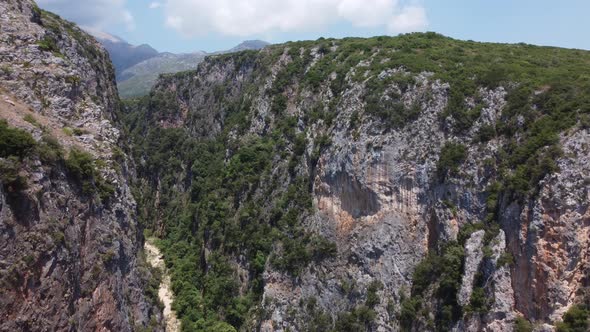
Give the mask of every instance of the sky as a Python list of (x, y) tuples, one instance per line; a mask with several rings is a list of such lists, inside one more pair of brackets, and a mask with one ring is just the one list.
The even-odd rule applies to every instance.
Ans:
[(133, 44), (148, 44), (160, 51), (186, 53), (201, 50), (210, 52), (229, 49), (245, 40), (259, 39), (274, 43), (296, 40), (314, 40), (320, 37), (367, 37), (379, 35), (390, 35), (418, 31), (433, 31), (458, 39), (495, 42), (525, 43), (583, 49), (590, 50), (590, 21), (587, 17), (590, 12), (590, 0), (348, 0), (36, 0), (40, 6), (82, 26), (116, 35)]

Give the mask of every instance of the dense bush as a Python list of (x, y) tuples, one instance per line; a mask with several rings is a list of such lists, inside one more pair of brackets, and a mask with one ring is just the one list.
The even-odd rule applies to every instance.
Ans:
[(372, 309), (364, 305), (360, 305), (349, 312), (342, 313), (339, 315), (335, 325), (335, 331), (344, 332), (348, 332), (369, 331), (371, 324), (376, 318), (376, 312)]
[(41, 160), (49, 164), (55, 164), (58, 160), (63, 160), (64, 156), (64, 151), (57, 139), (53, 137), (48, 135), (44, 135), (41, 141), (37, 147), (37, 152)]
[(0, 157), (5, 158), (11, 156), (16, 156), (22, 158), (32, 151), (36, 144), (32, 136), (27, 132), (20, 129), (9, 127), (7, 122), (4, 120), (0, 120)]
[(464, 145), (456, 143), (447, 143), (442, 147), (437, 165), (437, 173), (442, 179), (450, 175), (457, 173), (460, 165), (464, 162), (467, 157), (467, 149)]
[[(368, 82), (365, 88), (366, 91), (364, 97), (367, 113), (381, 119), (387, 128), (394, 128), (398, 129), (419, 117), (421, 111), (420, 106), (416, 104), (410, 107), (405, 106), (398, 91), (404, 93), (414, 82), (413, 76), (409, 75), (399, 74), (384, 79), (374, 78)], [(396, 89), (390, 87), (395, 85)]]
[(52, 36), (46, 35), (45, 35), (43, 39), (42, 39), (37, 43), (39, 47), (41, 50), (50, 52), (59, 53), (59, 48), (56, 41)]
[(470, 303), (466, 306), (465, 311), (470, 313), (474, 313), (483, 314), (487, 313), (489, 309), (489, 300), (485, 293), (485, 290), (481, 287), (474, 287), (471, 294)]
[(464, 250), (462, 245), (456, 242), (452, 242), (447, 244), (442, 248), (440, 253), (433, 252), (429, 253), (423, 261), (419, 263), (414, 272), (412, 289), (410, 298), (402, 301), (402, 313), (400, 317), (400, 321), (406, 330), (410, 330), (421, 307), (422, 301), (422, 297), (428, 289), (434, 285), (435, 289), (434, 296), (440, 301), (435, 313), (437, 330), (448, 330), (456, 320), (460, 318), (462, 314), (462, 309), (457, 301), (457, 294), (460, 288), (464, 261)]
[(523, 317), (520, 316), (516, 318), (514, 326), (514, 331), (517, 332), (531, 332), (533, 331), (533, 327), (531, 323)]
[(21, 167), (21, 163), (16, 157), (11, 157), (7, 159), (0, 160), (0, 180), (5, 189), (9, 192), (17, 192), (26, 189), (27, 185), (27, 181), (19, 172)]
[(94, 162), (94, 157), (89, 153), (81, 150), (77, 148), (73, 148), (70, 152), (68, 157), (66, 160), (66, 166), (71, 173), (79, 179), (92, 179), (97, 173)]
[(557, 332), (586, 332), (590, 327), (590, 311), (586, 306), (582, 305), (574, 305), (566, 312), (563, 318), (563, 321), (557, 324)]
[(408, 298), (402, 298), (400, 302), (401, 302), (401, 306), (398, 318), (400, 322), (401, 327), (403, 331), (411, 331), (413, 325), (417, 320), (418, 315), (419, 317), (419, 312), (422, 305), (422, 301), (420, 296), (415, 296)]
[(114, 194), (115, 190), (113, 185), (105, 181), (97, 170), (95, 161), (93, 156), (89, 153), (76, 148), (72, 148), (69, 153), (68, 157), (65, 161), (66, 167), (75, 180), (79, 182), (82, 188), (82, 193), (89, 195), (97, 193), (102, 200), (106, 201)]

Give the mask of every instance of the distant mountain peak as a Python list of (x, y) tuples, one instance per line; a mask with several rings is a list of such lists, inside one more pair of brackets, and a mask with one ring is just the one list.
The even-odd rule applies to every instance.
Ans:
[(122, 97), (133, 97), (147, 94), (156, 81), (159, 75), (163, 73), (174, 73), (187, 70), (196, 69), (199, 63), (208, 55), (231, 53), (249, 50), (259, 50), (271, 44), (261, 40), (247, 40), (228, 50), (211, 53), (200, 51), (185, 53), (158, 52), (149, 45), (145, 44), (137, 45), (131, 45), (123, 39), (107, 33), (93, 29), (87, 29), (108, 51), (116, 70), (116, 75), (119, 91)]
[(136, 64), (159, 55), (159, 52), (149, 45), (147, 44), (133, 45), (121, 38), (111, 34), (92, 28), (84, 27), (85, 30), (97, 39), (108, 51), (115, 69), (117, 78), (119, 78), (125, 69), (129, 68)]
[(228, 51), (229, 52), (236, 52), (246, 50), (259, 50), (271, 44), (267, 42), (260, 40), (246, 40), (241, 43)]

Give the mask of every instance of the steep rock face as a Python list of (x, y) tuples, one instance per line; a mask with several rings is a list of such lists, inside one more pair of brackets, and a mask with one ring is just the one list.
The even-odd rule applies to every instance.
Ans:
[[(579, 105), (573, 105), (572, 124), (544, 143), (531, 143), (533, 122), (549, 118), (553, 109), (544, 109), (543, 99), (552, 95), (544, 80), (525, 92), (526, 112), (514, 106), (520, 82), (512, 77), (492, 83), (486, 80), (496, 72), (465, 74), (462, 80), (440, 74), (441, 68), (467, 66), (468, 57), (430, 67), (416, 60), (433, 61), (442, 57), (427, 53), (449, 44), (485, 63), (481, 45), (451, 42), (440, 36), (412, 35), (390, 40), (366, 41), (329, 41), (280, 45), (261, 51), (209, 58), (195, 71), (161, 78), (149, 98), (128, 107), (129, 123), (144, 151), (138, 153), (146, 186), (144, 210), (158, 210), (151, 227), (168, 243), (164, 251), (171, 264), (190, 268), (180, 262), (186, 256), (200, 263), (195, 269), (199, 282), (175, 290), (182, 300), (203, 304), (210, 315), (244, 330), (259, 329), (263, 331), (352, 330), (389, 331), (407, 330), (512, 331), (517, 316), (551, 327), (588, 287), (588, 158), (590, 146), (587, 126), (578, 121)], [(264, 289), (244, 320), (235, 318), (237, 308), (214, 297), (220, 256), (226, 258), (237, 286), (226, 291), (243, 300), (261, 277)], [(260, 245), (259, 254), (248, 252), (255, 223), (270, 224), (265, 236), (273, 243), (267, 254)], [(502, 53), (543, 52), (535, 47), (483, 45), (483, 49)], [(298, 235), (306, 231), (337, 245), (334, 253), (327, 244), (320, 250)], [(242, 175), (238, 187), (232, 174), (243, 165), (257, 160), (256, 155), (265, 158)], [(172, 142), (182, 136), (184, 150), (195, 140), (198, 153), (180, 154)], [(299, 208), (291, 220), (289, 210), (309, 193), (312, 209)], [(530, 165), (555, 155), (556, 167), (548, 163), (542, 172)], [(478, 82), (469, 94), (458, 94), (464, 82)], [(150, 136), (162, 137), (166, 134), (170, 141), (159, 146)], [(265, 261), (262, 275), (250, 256)], [(233, 232), (244, 233), (243, 242), (231, 242)], [(207, 190), (207, 182), (217, 183), (224, 191)], [(518, 148), (522, 146), (535, 146), (535, 155)], [(167, 155), (175, 159), (164, 166), (160, 158)], [(305, 230), (281, 225), (294, 221)], [(206, 317), (196, 310), (188, 320)], [(549, 154), (558, 144), (564, 153)], [(292, 187), (306, 188), (289, 196)], [(220, 179), (214, 178), (215, 169), (222, 169)], [(458, 100), (465, 112), (454, 110)], [(303, 249), (289, 241), (303, 242)]]
[[(112, 123), (119, 104), (113, 72), (108, 55), (96, 41), (72, 24), (52, 14), (40, 11), (33, 1), (0, 1), (0, 116), (9, 126), (20, 128), (32, 134), (38, 147), (21, 157), (0, 158), (5, 173), (7, 165), (15, 168), (21, 183), (17, 189), (4, 172), (0, 193), (0, 268), (1, 274), (0, 331), (129, 331), (150, 326), (157, 330), (161, 319), (158, 307), (145, 293), (151, 272), (138, 257), (142, 238), (136, 215), (136, 205), (128, 183), (134, 172), (123, 152), (117, 147), (119, 132)], [(81, 158), (96, 159), (86, 164), (74, 163), (76, 154)], [(81, 172), (90, 170), (97, 169), (91, 174)], [(71, 149), (84, 152), (66, 152)]]
[(543, 180), (539, 196), (519, 216), (524, 227), (508, 235), (508, 245), (518, 247), (521, 252), (516, 263), (516, 272), (513, 277), (515, 287), (517, 308), (531, 317), (548, 317), (553, 320), (559, 319), (577, 295), (588, 286), (590, 273), (588, 264), (590, 220), (590, 198), (588, 157), (590, 137), (587, 129), (563, 135), (561, 141), (565, 157), (557, 161), (561, 170)]

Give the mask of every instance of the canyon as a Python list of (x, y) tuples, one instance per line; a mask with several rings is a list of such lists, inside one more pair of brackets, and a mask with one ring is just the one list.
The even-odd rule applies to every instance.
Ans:
[(96, 40), (75, 26), (25, 0), (0, 1), (0, 114), (7, 134), (31, 137), (30, 146), (0, 154), (0, 267), (1, 275), (0, 330), (115, 331), (563, 331), (580, 315), (588, 315), (590, 251), (590, 52), (519, 44), (497, 44), (459, 41), (434, 33), (416, 33), (390, 37), (327, 39), (273, 45), (260, 49), (206, 57), (196, 70), (161, 76), (147, 97), (120, 101), (109, 56)]

